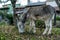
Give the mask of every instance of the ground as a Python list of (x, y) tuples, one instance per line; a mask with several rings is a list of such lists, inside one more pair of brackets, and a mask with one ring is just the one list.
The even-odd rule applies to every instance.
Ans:
[[(43, 30), (42, 28), (42, 31), (39, 27), (39, 30), (37, 27), (37, 32), (35, 34), (26, 32), (27, 33), (21, 34), (19, 33), (17, 28), (15, 26), (7, 25), (1, 25), (0, 28), (0, 40), (60, 40), (60, 28), (53, 28), (52, 33), (52, 35), (46, 36), (48, 35), (44, 35), (44, 36), (41, 34)], [(28, 31), (28, 29), (25, 30)], [(26, 28), (27, 28), (27, 27), (26, 26)]]

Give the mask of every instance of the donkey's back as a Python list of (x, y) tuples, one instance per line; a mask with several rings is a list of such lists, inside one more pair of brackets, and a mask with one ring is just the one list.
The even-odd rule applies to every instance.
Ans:
[(41, 6), (31, 7), (28, 12), (30, 16), (30, 17), (34, 19), (34, 18), (37, 19), (41, 19), (45, 20), (51, 17), (51, 15), (52, 17), (54, 13), (51, 13), (53, 11), (54, 12), (54, 8), (48, 5), (45, 5)]

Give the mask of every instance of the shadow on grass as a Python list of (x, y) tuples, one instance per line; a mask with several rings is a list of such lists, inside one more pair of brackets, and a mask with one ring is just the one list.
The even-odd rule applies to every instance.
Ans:
[(22, 33), (19, 34), (21, 35), (38, 35), (36, 33), (26, 32)]

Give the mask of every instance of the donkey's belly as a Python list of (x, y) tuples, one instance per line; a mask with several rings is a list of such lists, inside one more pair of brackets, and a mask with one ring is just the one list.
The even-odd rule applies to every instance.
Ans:
[(39, 21), (40, 20), (44, 20), (44, 21), (50, 18), (50, 15), (46, 15), (44, 16), (40, 17), (42, 16), (37, 17)]
[(34, 16), (34, 15), (30, 17), (34, 20), (43, 20), (44, 21), (50, 18), (51, 16), (49, 13), (48, 15), (40, 16)]

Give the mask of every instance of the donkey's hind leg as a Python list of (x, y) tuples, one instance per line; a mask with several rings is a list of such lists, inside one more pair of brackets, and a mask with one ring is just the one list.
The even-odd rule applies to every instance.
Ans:
[(46, 28), (45, 29), (43, 33), (44, 36), (47, 32), (49, 28), (49, 20), (46, 20), (45, 23)]
[(51, 34), (52, 26), (52, 19), (50, 19), (49, 28), (50, 26), (48, 33), (48, 35)]
[(32, 22), (33, 29), (33, 33), (35, 33), (36, 32), (35, 21)]

